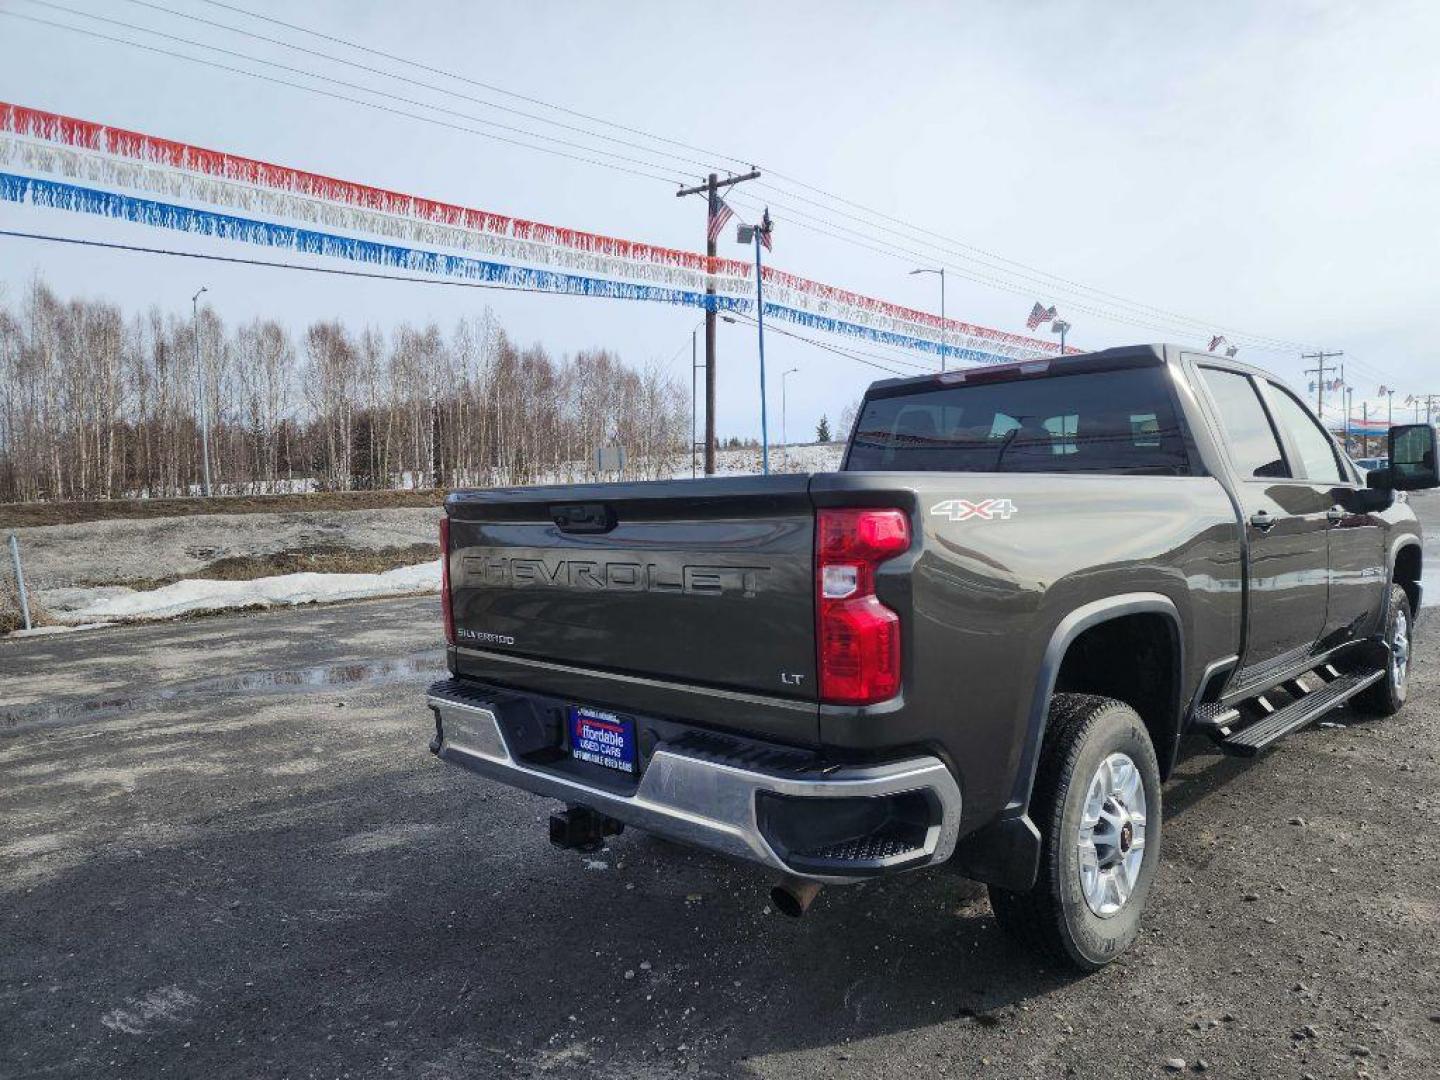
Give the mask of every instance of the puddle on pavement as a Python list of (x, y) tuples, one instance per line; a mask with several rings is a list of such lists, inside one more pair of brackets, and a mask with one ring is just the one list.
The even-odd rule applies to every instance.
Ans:
[(339, 661), (299, 668), (271, 670), (192, 680), (134, 695), (107, 695), (76, 702), (9, 707), (0, 712), (0, 731), (51, 724), (107, 718), (175, 700), (236, 693), (261, 694), (320, 691), (339, 687), (380, 685), (393, 682), (437, 678), (445, 674), (445, 651), (430, 650), (395, 658), (360, 661)]

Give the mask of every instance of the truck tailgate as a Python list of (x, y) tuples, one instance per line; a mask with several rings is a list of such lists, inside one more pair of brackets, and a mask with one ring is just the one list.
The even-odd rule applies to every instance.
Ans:
[(813, 515), (806, 475), (488, 490), (460, 493), (449, 500), (452, 588), (458, 647), (585, 668), (803, 701), (815, 701)]

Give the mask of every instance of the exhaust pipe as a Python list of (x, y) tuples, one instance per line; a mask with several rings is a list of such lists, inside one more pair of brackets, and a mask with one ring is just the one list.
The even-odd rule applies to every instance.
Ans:
[(771, 901), (781, 913), (793, 918), (799, 918), (806, 913), (822, 888), (822, 884), (816, 881), (788, 877), (783, 879), (771, 889)]

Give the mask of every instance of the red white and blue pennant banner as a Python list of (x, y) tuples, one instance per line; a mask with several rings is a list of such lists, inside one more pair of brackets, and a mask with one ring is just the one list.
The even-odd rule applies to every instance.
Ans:
[[(753, 266), (748, 263), (553, 226), (394, 192), (28, 108), (0, 103), (0, 198), (411, 271), (526, 288), (754, 312)], [(765, 267), (765, 314), (812, 328), (934, 354), (941, 350), (942, 324), (937, 316)], [(1050, 342), (947, 319), (943, 326), (944, 350), (952, 360), (985, 364), (1054, 354)], [(706, 286), (712, 284), (718, 296), (706, 298)]]

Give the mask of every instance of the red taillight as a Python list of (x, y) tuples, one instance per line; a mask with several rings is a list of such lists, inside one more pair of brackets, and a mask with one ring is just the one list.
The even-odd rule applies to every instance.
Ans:
[(442, 612), (446, 644), (455, 645), (455, 630), (451, 595), (450, 566), (449, 520), (447, 516), (441, 518), (439, 524), (439, 540), (441, 564), (441, 590)]
[(816, 546), (817, 644), (821, 701), (840, 704), (868, 704), (891, 698), (899, 691), (901, 676), (901, 635), (899, 616), (880, 602), (874, 591), (876, 565), (909, 549), (910, 533), (908, 517), (898, 509), (819, 509)]

